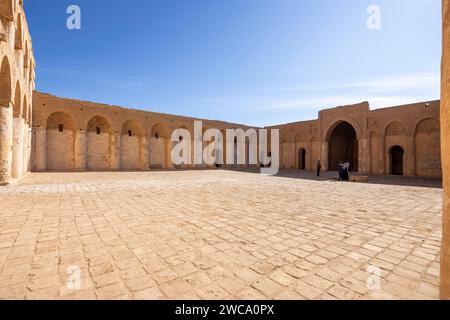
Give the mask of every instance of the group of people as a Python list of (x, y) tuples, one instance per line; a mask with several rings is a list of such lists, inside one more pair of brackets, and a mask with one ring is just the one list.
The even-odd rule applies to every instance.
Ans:
[[(349, 181), (349, 175), (351, 167), (350, 163), (348, 161), (344, 163), (343, 162), (339, 162), (338, 165), (339, 181)], [(317, 176), (320, 177), (321, 170), (322, 166), (320, 160), (318, 160), (316, 165), (317, 171)]]
[(345, 163), (340, 162), (338, 163), (339, 181), (349, 181), (350, 164), (349, 162), (345, 162)]

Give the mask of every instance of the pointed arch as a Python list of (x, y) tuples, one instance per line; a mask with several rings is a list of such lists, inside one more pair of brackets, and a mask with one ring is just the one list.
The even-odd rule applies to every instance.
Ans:
[(11, 73), (10, 64), (8, 58), (4, 56), (1, 63), (0, 74), (0, 107), (9, 107), (12, 101), (12, 88)]
[(353, 171), (358, 171), (358, 138), (357, 131), (349, 122), (341, 121), (331, 127), (327, 135), (328, 147), (328, 169), (331, 171), (337, 171), (339, 162), (349, 162)]
[(385, 136), (399, 136), (406, 135), (406, 126), (400, 121), (392, 121), (386, 126), (385, 131)]
[(360, 124), (359, 126), (358, 122), (349, 117), (343, 116), (342, 116), (330, 126), (326, 132), (327, 132), (326, 137), (326, 142), (329, 142), (333, 133), (336, 128), (337, 127), (342, 124), (345, 123), (349, 124), (353, 129), (355, 131), (356, 139), (360, 140), (362, 134), (362, 130)]

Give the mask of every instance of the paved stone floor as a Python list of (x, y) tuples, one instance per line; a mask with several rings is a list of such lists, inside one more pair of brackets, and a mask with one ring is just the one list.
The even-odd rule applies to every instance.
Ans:
[[(438, 299), (440, 241), (441, 237), (441, 190), (437, 181), (378, 178), (371, 184), (341, 183), (330, 179), (330, 175), (318, 180), (311, 175), (283, 173), (281, 177), (270, 177), (252, 173), (225, 171), (182, 171), (178, 172), (104, 173), (34, 173), (15, 185), (0, 188), (0, 299), (266, 299)], [(76, 283), (78, 267), (80, 275), (80, 289), (70, 289)]]

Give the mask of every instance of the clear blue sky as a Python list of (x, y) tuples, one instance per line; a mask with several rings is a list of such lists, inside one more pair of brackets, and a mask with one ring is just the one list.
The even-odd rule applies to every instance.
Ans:
[[(26, 0), (25, 4), (37, 65), (37, 90), (65, 97), (100, 102), (153, 111), (229, 121), (254, 125), (269, 125), (317, 118), (318, 109), (368, 100), (373, 108), (385, 107), (409, 102), (439, 99), (439, 75), (441, 52), (441, 0), (155, 0), (122, 1), (110, 0)], [(82, 12), (82, 29), (70, 31), (66, 28), (66, 9), (71, 4), (80, 5)], [(369, 16), (366, 11), (371, 3), (381, 7), (381, 31), (369, 30), (365, 24)]]

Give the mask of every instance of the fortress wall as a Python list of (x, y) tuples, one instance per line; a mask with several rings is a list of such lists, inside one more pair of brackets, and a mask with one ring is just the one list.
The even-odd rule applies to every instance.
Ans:
[[(301, 149), (306, 150), (306, 170), (315, 170), (316, 161), (321, 159), (323, 170), (334, 169), (336, 159), (349, 160), (345, 154), (352, 154), (346, 148), (352, 144), (344, 142), (350, 138), (345, 135), (336, 135), (336, 130), (345, 122), (353, 128), (353, 134), (356, 139), (354, 171), (375, 175), (387, 175), (392, 173), (392, 150), (399, 146), (403, 151), (402, 171), (404, 176), (434, 177), (438, 178), (442, 176), (440, 144), (440, 128), (439, 117), (440, 101), (431, 101), (374, 110), (370, 110), (368, 102), (364, 102), (359, 104), (339, 107), (320, 111), (317, 120), (285, 124), (271, 128), (279, 128), (281, 137), (282, 167), (286, 169), (301, 170)], [(328, 163), (331, 159), (333, 163)]]
[[(194, 121), (199, 119), (128, 109), (120, 107), (57, 97), (47, 94), (35, 92), (33, 113), (34, 117), (33, 128), (33, 160), (32, 167), (33, 171), (73, 171), (96, 170), (129, 170), (174, 169), (171, 159), (171, 150), (178, 142), (171, 142), (171, 135), (177, 129), (182, 128), (188, 130), (191, 138), (191, 148), (189, 155), (192, 162), (194, 151)], [(224, 153), (226, 149), (226, 129), (251, 129), (247, 126), (212, 120), (203, 120), (203, 133), (208, 128), (219, 129), (224, 135)], [(177, 167), (185, 169), (216, 167), (214, 165), (192, 165), (182, 165)], [(251, 167), (248, 163), (242, 167)], [(205, 148), (209, 143), (202, 143)]]
[(1, 0), (0, 5), (0, 185), (9, 183), (20, 178), (29, 171), (30, 167), (32, 106), (32, 95), (34, 89), (35, 65), (31, 38), (29, 33), (22, 0)]

